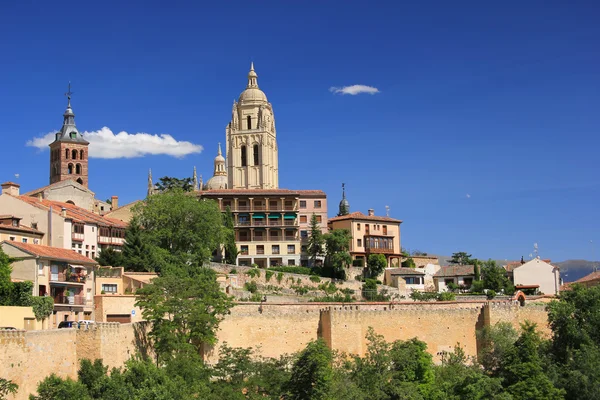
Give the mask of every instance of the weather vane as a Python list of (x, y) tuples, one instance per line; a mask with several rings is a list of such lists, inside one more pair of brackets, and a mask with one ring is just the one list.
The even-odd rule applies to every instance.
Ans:
[(65, 93), (65, 96), (67, 96), (69, 105), (70, 105), (71, 94), (72, 96), (73, 92), (71, 92), (71, 83), (69, 80), (68, 87), (68, 92)]

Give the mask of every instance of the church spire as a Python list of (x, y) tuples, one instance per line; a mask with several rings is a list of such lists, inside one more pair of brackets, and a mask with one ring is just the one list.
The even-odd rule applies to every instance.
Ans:
[(73, 92), (71, 92), (71, 83), (69, 82), (68, 86), (68, 90), (65, 94), (68, 100), (67, 107), (63, 115), (63, 124), (60, 130), (56, 135), (55, 141), (67, 141), (80, 143), (85, 144), (89, 144), (78, 131), (76, 127), (75, 120), (75, 115), (72, 109), (71, 103), (71, 99)]
[(258, 88), (257, 77), (257, 75), (255, 71), (254, 70), (254, 66), (252, 61), (251, 64), (250, 70), (248, 74), (248, 80), (247, 89), (250, 88)]
[(342, 199), (339, 204), (339, 209), (338, 216), (348, 215), (350, 211), (350, 206), (345, 194), (345, 183), (342, 183)]

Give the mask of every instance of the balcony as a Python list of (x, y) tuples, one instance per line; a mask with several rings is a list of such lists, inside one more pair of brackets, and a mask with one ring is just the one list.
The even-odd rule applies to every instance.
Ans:
[(72, 240), (75, 241), (84, 241), (84, 234), (82, 233), (72, 233)]
[(103, 236), (99, 236), (98, 239), (98, 244), (116, 245), (120, 246), (124, 244), (124, 238), (111, 237)]
[(84, 306), (86, 303), (85, 297), (80, 295), (68, 296), (66, 296), (62, 294), (57, 294), (59, 295), (54, 296), (54, 304), (57, 305), (80, 306)]
[(395, 254), (394, 249), (380, 248), (375, 248), (365, 247), (365, 251), (366, 253), (377, 254)]
[(64, 282), (80, 284), (84, 284), (86, 280), (86, 275), (82, 274), (78, 274), (74, 273), (68, 274), (64, 272), (57, 273), (51, 273), (50, 278), (50, 282)]
[(264, 248), (257, 248), (256, 250), (256, 254), (259, 255), (264, 255)]

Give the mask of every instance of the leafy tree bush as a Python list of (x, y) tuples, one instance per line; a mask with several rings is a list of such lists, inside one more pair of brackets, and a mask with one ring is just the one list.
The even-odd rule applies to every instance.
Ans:
[(484, 292), (485, 286), (483, 281), (479, 280), (474, 280), (476, 281), (473, 281), (470, 291), (474, 294), (480, 294)]
[(5, 400), (9, 394), (16, 394), (18, 390), (18, 385), (11, 381), (3, 378), (0, 378), (0, 400)]
[(54, 309), (54, 301), (52, 297), (46, 296), (42, 297), (38, 296), (31, 296), (31, 304), (36, 320), (41, 321), (49, 317), (52, 313)]
[(352, 237), (350, 231), (345, 229), (334, 229), (329, 233), (324, 235), (327, 250), (326, 254), (325, 265), (332, 267), (337, 274), (341, 274), (347, 266), (351, 264), (352, 258), (349, 252), (350, 244)]
[(266, 270), (268, 271), (265, 271), (265, 278), (266, 282), (269, 282), (273, 275), (274, 275), (274, 271), (270, 270)]
[(438, 293), (436, 292), (420, 292), (422, 291), (413, 290), (410, 294), (409, 296), (412, 300), (416, 302), (417, 301), (424, 302), (436, 300), (438, 299)]
[(236, 268), (232, 268), (229, 272), (229, 274), (236, 274), (238, 273)]
[[(132, 271), (141, 272), (150, 271), (154, 272), (151, 259), (149, 259), (149, 254), (142, 238), (142, 229), (137, 218), (135, 216), (129, 223), (125, 233), (125, 243), (122, 250), (119, 262), (119, 264), (110, 264), (114, 266), (123, 266), (128, 271)], [(103, 251), (99, 254), (102, 256)]]
[(453, 282), (451, 282), (446, 285), (446, 286), (449, 291), (454, 292), (458, 290), (460, 286)]
[(286, 273), (290, 273), (302, 275), (309, 275), (313, 274), (313, 270), (311, 268), (298, 266), (279, 266), (277, 267), (270, 267), (269, 269), (273, 271), (277, 271)]
[(317, 400), (323, 400), (330, 399), (332, 387), (333, 374), (332, 365), (333, 357), (331, 351), (321, 338), (308, 344), (306, 348), (302, 351), (293, 366), (290, 379), (288, 384), (289, 398), (295, 400), (304, 400), (308, 399)]
[(246, 282), (244, 286), (246, 290), (253, 294), (257, 292), (258, 289), (255, 281), (250, 281), (252, 282)]
[(260, 270), (257, 268), (253, 268), (249, 270), (245, 273), (248, 277), (254, 278), (260, 277)]
[(352, 261), (352, 265), (355, 267), (364, 267), (364, 260), (362, 259), (355, 259)]
[(278, 272), (277, 275), (276, 280), (277, 278), (278, 283), (281, 284), (281, 280), (282, 282), (284, 276), (283, 272)]
[(437, 295), (437, 300), (440, 301), (455, 301), (456, 299), (456, 294), (452, 292), (442, 292)]
[(492, 299), (496, 297), (496, 292), (494, 290), (488, 289), (490, 290), (487, 290), (486, 294), (487, 298), (491, 300)]
[(79, 399), (84, 400), (91, 399), (88, 393), (86, 386), (79, 382), (69, 378), (65, 379), (61, 378), (54, 374), (52, 374), (39, 383), (37, 396), (30, 395), (30, 400), (45, 400), (68, 399)]
[(402, 260), (401, 267), (406, 268), (416, 268), (416, 264), (413, 259), (412, 257), (408, 257), (408, 258), (403, 261)]
[(318, 257), (322, 257), (325, 253), (325, 239), (320, 226), (318, 222), (316, 214), (313, 213), (311, 218), (310, 225), (310, 231), (308, 241), (307, 251), (310, 258), (310, 265), (314, 266)]
[(375, 278), (384, 271), (387, 266), (387, 260), (384, 254), (370, 254), (367, 261), (367, 268), (368, 274), (371, 278)]
[(116, 267), (123, 266), (123, 257), (121, 253), (115, 250), (111, 247), (108, 247), (100, 251), (96, 259), (100, 266), (114, 266)]
[(237, 261), (237, 257), (239, 253), (235, 240), (234, 224), (234, 220), (233, 215), (229, 206), (227, 206), (225, 213), (222, 214), (224, 230), (224, 240), (225, 260), (226, 264), (235, 265)]
[(321, 282), (321, 280), (319, 276), (313, 275), (311, 276), (309, 277), (311, 278), (309, 278), (311, 282), (315, 282), (316, 283)]

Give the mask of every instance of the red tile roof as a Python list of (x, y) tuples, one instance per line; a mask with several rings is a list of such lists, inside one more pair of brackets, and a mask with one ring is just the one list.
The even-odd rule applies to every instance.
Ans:
[(327, 222), (332, 222), (344, 220), (363, 220), (372, 221), (387, 222), (391, 222), (402, 223), (402, 221), (400, 220), (389, 217), (374, 216), (370, 216), (366, 215), (361, 212), (357, 211), (346, 215), (329, 218)]
[[(36, 194), (44, 191), (54, 186), (56, 186), (60, 184), (64, 184), (66, 182), (71, 181), (71, 183), (84, 187), (82, 185), (78, 183), (73, 179), (66, 179), (68, 180), (59, 181), (37, 189), (25, 193), (22, 195), (28, 196), (32, 196)], [(92, 191), (87, 188), (83, 187), (89, 192), (93, 193)]]
[(421, 271), (411, 268), (400, 267), (398, 268), (394, 268), (390, 270), (390, 274), (393, 276), (398, 275), (425, 275), (425, 273)]
[(34, 256), (55, 260), (76, 263), (97, 265), (97, 262), (74, 251), (73, 250), (33, 244), (8, 241), (4, 241), (3, 243), (14, 247)]
[(585, 276), (574, 282), (572, 283), (582, 283), (596, 280), (600, 280), (600, 271), (595, 271)]
[(69, 203), (66, 203), (44, 199), (40, 200), (36, 197), (32, 197), (24, 195), (17, 197), (21, 200), (26, 202), (31, 205), (48, 211), (52, 205), (52, 209), (55, 214), (60, 215), (62, 208), (65, 208), (67, 217), (71, 219), (75, 222), (87, 223), (91, 223), (103, 226), (126, 228), (127, 224), (120, 220), (101, 216), (85, 209)]
[[(527, 260), (529, 261), (520, 262), (522, 261), (509, 262), (508, 264), (504, 265), (504, 267), (507, 272), (511, 272), (515, 269), (528, 262), (533, 260)], [(549, 259), (544, 259), (540, 261), (550, 264), (551, 260)]]
[(465, 276), (469, 276), (474, 275), (474, 265), (453, 265), (451, 266), (444, 266), (433, 276), (438, 277), (446, 277)]
[(20, 184), (14, 182), (8, 181), (6, 182), (5, 182), (1, 184), (0, 185), (1, 186), (13, 186), (20, 187)]
[(8, 225), (0, 224), (0, 230), (5, 230), (9, 231), (22, 232), (40, 235), (41, 238), (44, 234), (44, 232), (25, 226), (20, 226), (16, 227), (11, 225)]

